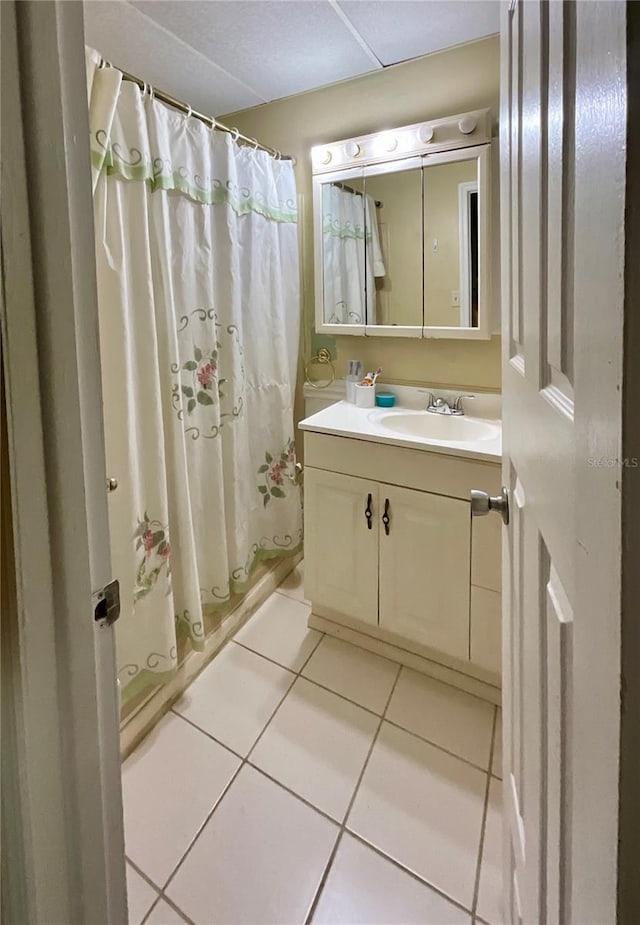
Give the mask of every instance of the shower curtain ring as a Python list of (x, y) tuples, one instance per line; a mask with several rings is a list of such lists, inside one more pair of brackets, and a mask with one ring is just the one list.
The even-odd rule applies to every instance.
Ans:
[(256, 151), (257, 151), (259, 146), (259, 142), (254, 138), (255, 139), (250, 139), (253, 143), (253, 150)]
[(185, 114), (185, 119), (187, 119), (187, 120), (191, 117), (192, 113), (192, 108), (190, 104), (188, 106), (188, 110)]
[(239, 137), (240, 131), (235, 127), (231, 129), (231, 133), (234, 137), (233, 138), (234, 142), (237, 142)]
[(153, 103), (155, 98), (155, 94), (153, 86), (149, 83), (149, 103)]
[(278, 161), (280, 161), (282, 156), (280, 150), (276, 149), (275, 159)]

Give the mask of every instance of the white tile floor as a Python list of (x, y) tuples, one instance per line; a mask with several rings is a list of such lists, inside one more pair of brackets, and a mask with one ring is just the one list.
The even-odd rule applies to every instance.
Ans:
[(376, 655), (306, 628), (309, 608), (302, 591), (302, 569), (300, 565), (211, 663), (123, 766), (130, 924), (263, 925), (330, 925), (458, 925), (500, 921), (501, 869), (501, 776), (499, 709)]

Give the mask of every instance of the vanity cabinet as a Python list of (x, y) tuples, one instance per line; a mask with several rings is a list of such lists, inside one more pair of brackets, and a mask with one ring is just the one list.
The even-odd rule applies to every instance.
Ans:
[(383, 628), (461, 659), (469, 658), (470, 618), (470, 590), (469, 581), (471, 532), (469, 504), (460, 500), (335, 473), (307, 468), (305, 472), (305, 592), (312, 601), (358, 620)]
[[(471, 529), (469, 504), (460, 500), (419, 491), (381, 484), (378, 488), (379, 508), (379, 624), (382, 628), (461, 659), (469, 658), (470, 590), (468, 579), (470, 564)], [(385, 509), (389, 518), (388, 535), (381, 519)]]
[(500, 488), (500, 466), (495, 463), (305, 432), (305, 595), (313, 605), (309, 625), (365, 646), (455, 684), (459, 678), (481, 682), (483, 695), (499, 697), (501, 646), (501, 528), (499, 517), (471, 518), (470, 490), (479, 485), (497, 495)]
[(378, 625), (378, 527), (374, 512), (378, 508), (376, 484), (364, 479), (327, 471), (307, 469), (305, 473), (305, 593), (320, 604), (365, 623)]

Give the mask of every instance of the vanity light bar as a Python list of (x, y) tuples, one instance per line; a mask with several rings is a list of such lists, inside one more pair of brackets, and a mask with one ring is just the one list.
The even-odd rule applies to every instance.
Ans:
[(385, 162), (410, 156), (443, 151), (491, 142), (491, 109), (484, 109), (429, 121), (316, 146), (311, 149), (313, 174), (327, 173), (344, 167)]

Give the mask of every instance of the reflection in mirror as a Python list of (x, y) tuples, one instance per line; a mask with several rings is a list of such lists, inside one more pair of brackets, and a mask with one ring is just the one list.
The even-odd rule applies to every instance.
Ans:
[[(364, 181), (360, 176), (343, 181), (323, 183), (322, 190), (323, 275), (324, 322), (331, 324), (366, 324), (366, 298), (367, 278), (365, 252), (365, 208)], [(368, 286), (374, 287), (373, 278)]]
[(367, 208), (367, 240), (371, 242), (367, 252), (372, 254), (373, 262), (374, 288), (367, 290), (367, 324), (422, 326), (422, 173), (420, 167), (416, 169), (388, 171), (372, 175), (368, 171), (365, 183)]
[(425, 326), (479, 327), (478, 276), (478, 168), (476, 159), (441, 164), (429, 165), (424, 168), (424, 304)]

